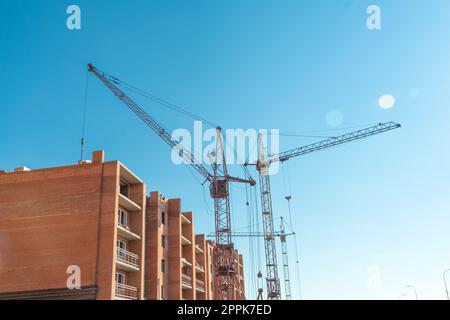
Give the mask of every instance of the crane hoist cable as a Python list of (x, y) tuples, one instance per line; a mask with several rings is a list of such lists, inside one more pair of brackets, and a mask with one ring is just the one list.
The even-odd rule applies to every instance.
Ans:
[(377, 121), (372, 123), (360, 124), (356, 124), (351, 126), (335, 128), (331, 129), (313, 130), (294, 132), (296, 131), (284, 131), (280, 133), (283, 135), (291, 135), (296, 136), (296, 135), (300, 136), (313, 134), (316, 133), (336, 132), (343, 131), (358, 129), (378, 125)]
[[(254, 212), (255, 219), (254, 230), (250, 230), (253, 232), (253, 231), (259, 233), (260, 233), (260, 229), (262, 222), (260, 222), (259, 207), (258, 208), (257, 192), (255, 187), (254, 191), (255, 207), (255, 214)], [(261, 260), (262, 256), (261, 251), (261, 242), (259, 238), (256, 239), (257, 245), (257, 254), (258, 260), (257, 258), (258, 271), (261, 272), (262, 267)]]
[[(258, 253), (258, 243), (259, 239), (255, 239), (249, 238), (252, 244), (252, 269), (251, 273), (254, 284), (253, 285), (253, 293), (255, 294), (255, 298), (257, 297), (257, 293), (259, 288), (258, 280), (257, 275), (260, 270), (258, 266), (260, 259), (260, 253)], [(256, 229), (256, 218), (259, 214), (257, 210), (257, 203), (258, 199), (254, 196), (254, 192), (250, 188), (249, 192), (249, 196), (251, 205), (249, 213), (250, 228), (250, 232), (253, 233)]]
[(82, 128), (81, 132), (80, 149), (80, 161), (84, 160), (83, 159), (84, 152), (85, 138), (86, 126), (87, 110), (88, 98), (89, 78), (89, 72), (90, 71), (86, 70), (86, 80), (84, 94), (84, 99), (82, 117)]
[(247, 179), (252, 179), (252, 177), (246, 165), (244, 165), (248, 162), (242, 162), (242, 160), (239, 156), (236, 150), (237, 149), (233, 147), (228, 139), (225, 139), (225, 142), (227, 146), (227, 148), (231, 148), (233, 151), (233, 155), (240, 165), (241, 169), (243, 170), (244, 174)]
[(282, 163), (283, 172), (286, 176), (287, 192), (285, 190), (285, 198), (288, 202), (288, 208), (289, 218), (289, 222), (292, 232), (294, 228), (291, 210), (290, 205), (290, 201), (292, 198), (292, 188), (290, 174), (289, 162), (286, 162)]
[(331, 138), (332, 136), (313, 135), (300, 134), (290, 133), (282, 133), (284, 132), (277, 133), (279, 134), (269, 132), (268, 135), (276, 135), (286, 137), (291, 137), (308, 138), (313, 138), (322, 139)]
[[(250, 271), (247, 270), (251, 276), (249, 278), (250, 285), (249, 286), (251, 289), (250, 293), (251, 292), (256, 292), (257, 289), (255, 279), (252, 275), (256, 275), (256, 270), (254, 262), (254, 246), (253, 239), (249, 237), (248, 241), (248, 245), (250, 264)], [(247, 218), (247, 222), (250, 226), (252, 223), (253, 218), (252, 211), (252, 207), (250, 203), (252, 200), (249, 196), (249, 191), (247, 186), (245, 186), (246, 211)]]
[[(179, 113), (191, 118), (195, 120), (201, 121), (213, 128), (221, 127), (221, 126), (197, 114), (195, 114), (183, 108), (164, 99), (158, 97), (148, 92), (138, 88), (135, 86), (116, 77), (97, 69), (105, 75), (111, 78), (112, 81), (117, 85), (121, 87), (131, 91), (147, 99), (165, 107)], [(245, 165), (240, 160), (234, 147), (232, 149), (235, 157), (241, 165), (240, 164), (241, 169), (244, 173), (245, 177), (250, 180), (253, 179), (249, 171)], [(230, 147), (230, 142), (226, 139), (224, 139), (228, 147)]]
[(97, 69), (105, 75), (111, 78), (112, 81), (116, 84), (136, 93), (167, 108), (168, 108), (181, 114), (183, 114), (195, 120), (199, 120), (206, 123), (213, 128), (220, 126), (213, 122), (189, 111), (164, 99), (158, 97), (148, 92), (138, 88), (135, 86), (116, 77)]
[[(255, 255), (255, 266), (257, 270), (257, 278), (256, 283), (257, 291), (254, 292), (257, 294), (257, 300), (262, 298), (263, 287), (262, 272), (262, 259), (263, 257), (261, 247), (261, 240), (258, 236), (255, 240), (255, 246), (256, 250)], [(254, 203), (253, 222), (250, 226), (250, 233), (260, 233), (260, 228), (262, 224), (259, 219), (260, 218), (259, 214), (258, 199), (256, 188), (254, 188), (252, 193)]]
[(297, 235), (293, 229), (291, 225), (285, 222), (289, 227), (291, 231), (291, 232), (294, 236), (294, 245), (296, 260), (296, 270), (297, 284), (299, 299), (302, 299), (302, 290), (301, 281), (300, 264), (298, 246), (298, 240)]
[(205, 184), (202, 185), (203, 198), (206, 211), (206, 214), (210, 216), (214, 216), (214, 213), (209, 206), (208, 202), (206, 197)]

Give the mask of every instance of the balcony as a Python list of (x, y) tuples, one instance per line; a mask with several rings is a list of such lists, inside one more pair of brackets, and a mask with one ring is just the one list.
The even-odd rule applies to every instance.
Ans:
[(183, 257), (181, 260), (182, 262), (182, 266), (185, 267), (187, 266), (190, 267), (192, 266), (192, 263), (187, 260), (187, 259)]
[(118, 247), (117, 250), (116, 264), (122, 269), (126, 271), (138, 271), (140, 270), (139, 261), (139, 256), (128, 251)]
[(136, 176), (132, 171), (127, 168), (124, 164), (120, 163), (120, 175), (121, 179), (122, 179), (129, 184), (141, 184), (144, 182)]
[(181, 283), (182, 281), (182, 287), (188, 289), (192, 288), (192, 277), (188, 275), (183, 273), (182, 276)]
[(195, 265), (197, 271), (204, 273), (205, 272), (203, 266), (199, 265), (201, 264), (196, 263), (196, 267)]
[(133, 300), (137, 300), (138, 298), (138, 288), (119, 283), (116, 283), (115, 292), (116, 299), (117, 298), (122, 299)]
[(140, 211), (141, 209), (141, 207), (137, 204), (127, 197), (120, 193), (119, 194), (119, 206), (131, 212), (132, 211)]
[(197, 291), (204, 292), (205, 292), (205, 283), (201, 280), (197, 279), (196, 282), (196, 287)]
[(196, 244), (195, 247), (196, 254), (197, 253), (203, 253), (204, 252), (202, 248), (201, 249), (200, 245)]
[(182, 246), (183, 245), (190, 245), (191, 243), (191, 241), (187, 238), (185, 236), (181, 235)]
[(129, 226), (122, 224), (119, 223), (117, 227), (118, 235), (119, 236), (127, 240), (140, 240), (141, 238), (140, 236), (132, 232)]
[(181, 214), (181, 223), (184, 224), (191, 224), (191, 221), (183, 214)]

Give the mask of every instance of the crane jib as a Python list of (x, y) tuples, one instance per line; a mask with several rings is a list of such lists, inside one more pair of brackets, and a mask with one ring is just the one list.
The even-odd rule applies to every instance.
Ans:
[(386, 122), (388, 123), (383, 123), (364, 129), (342, 135), (337, 137), (333, 137), (322, 141), (297, 148), (287, 151), (281, 153), (276, 155), (271, 155), (267, 161), (268, 164), (278, 161), (283, 162), (288, 160), (291, 158), (303, 155), (324, 149), (343, 144), (357, 140), (371, 136), (385, 132), (396, 129), (401, 127), (401, 125), (397, 123), (393, 122)]

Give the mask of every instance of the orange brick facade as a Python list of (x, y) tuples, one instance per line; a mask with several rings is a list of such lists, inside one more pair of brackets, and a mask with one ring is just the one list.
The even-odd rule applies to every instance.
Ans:
[(146, 294), (148, 299), (203, 300), (213, 299), (212, 288), (208, 284), (212, 276), (208, 264), (207, 251), (207, 244), (204, 235), (195, 235), (193, 212), (181, 212), (181, 199), (166, 199), (158, 192), (152, 192), (148, 200), (146, 235), (147, 248), (146, 261), (147, 272), (157, 276), (146, 277)]
[[(158, 191), (146, 196), (146, 185), (119, 161), (105, 162), (103, 151), (93, 152), (92, 162), (86, 161), (76, 165), (34, 170), (19, 168), (12, 172), (0, 172), (0, 299), (171, 299), (175, 300), (214, 299), (213, 243), (206, 240), (204, 235), (195, 235), (193, 212), (182, 212), (180, 199), (165, 199)], [(80, 289), (68, 289), (68, 279), (80, 275)], [(243, 273), (236, 290), (236, 299), (244, 298)], [(236, 270), (242, 270), (242, 256), (237, 255)]]
[[(234, 283), (234, 291), (232, 294), (232, 300), (246, 300), (245, 291), (244, 277), (243, 260), (243, 255), (239, 254), (238, 250), (234, 250), (234, 258), (235, 256), (234, 265), (235, 274)], [(211, 277), (210, 282), (210, 287), (213, 293), (214, 291), (214, 271), (213, 262), (215, 242), (208, 240), (207, 242), (208, 250), (209, 254), (207, 258), (207, 264), (210, 264), (210, 273)]]
[[(129, 242), (128, 252), (142, 258), (144, 251), (143, 241), (145, 198), (145, 185), (135, 177), (118, 161), (104, 162), (102, 152), (98, 152), (93, 155), (94, 162), (70, 166), (28, 171), (21, 171), (0, 174), (0, 236), (1, 240), (0, 263), (0, 293), (33, 292), (37, 294), (42, 290), (62, 290), (67, 288), (68, 270), (72, 266), (79, 267), (82, 288), (95, 288), (95, 299), (116, 299), (116, 270), (123, 269), (123, 264), (117, 262), (124, 254), (118, 253), (117, 242), (122, 236), (117, 226), (118, 210), (122, 207), (127, 207), (131, 217), (130, 227), (136, 240)], [(143, 298), (143, 272), (144, 260), (137, 258), (133, 263), (133, 267), (123, 271), (129, 273), (128, 282), (136, 290), (132, 293), (138, 298)], [(128, 183), (128, 197), (120, 195), (121, 183)], [(130, 233), (126, 230), (122, 233)]]

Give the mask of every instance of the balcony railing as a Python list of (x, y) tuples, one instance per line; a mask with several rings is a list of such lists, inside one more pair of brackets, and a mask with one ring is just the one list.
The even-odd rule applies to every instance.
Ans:
[(126, 224), (124, 224), (120, 222), (118, 222), (118, 225), (123, 228), (129, 230), (130, 230), (130, 227)]
[(182, 235), (181, 234), (182, 245), (191, 245), (192, 243), (188, 238)]
[(118, 225), (118, 236), (120, 236), (120, 237), (130, 241), (135, 240), (140, 240), (141, 238), (140, 236), (132, 231), (129, 225), (121, 224), (123, 223), (118, 222), (117, 227)]
[(204, 270), (203, 266), (202, 266), (198, 263), (196, 263), (196, 268), (202, 272), (204, 272)]
[(201, 290), (204, 291), (205, 291), (205, 284), (202, 280), (196, 279), (196, 287)]
[(124, 249), (118, 247), (117, 250), (117, 260), (128, 264), (133, 266), (134, 267), (139, 268), (139, 256)]
[(182, 265), (185, 266), (192, 266), (192, 263), (187, 260), (187, 259), (183, 257), (181, 260), (182, 261)]
[(182, 284), (183, 284), (187, 286), (192, 287), (192, 277), (188, 275), (184, 274), (182, 274)]
[(116, 297), (128, 299), (138, 300), (138, 289), (135, 287), (134, 287), (119, 283), (116, 283), (115, 293)]

